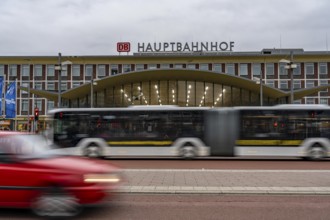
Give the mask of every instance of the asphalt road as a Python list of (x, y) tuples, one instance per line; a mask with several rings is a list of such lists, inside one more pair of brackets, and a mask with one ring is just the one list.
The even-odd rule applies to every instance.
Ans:
[[(111, 202), (108, 202), (106, 207), (89, 209), (84, 211), (80, 216), (74, 219), (106, 220), (110, 219), (115, 220), (164, 220), (170, 219), (173, 220), (196, 220), (207, 219), (252, 220), (264, 219), (271, 220), (275, 219), (288, 220), (323, 219), (329, 219), (330, 213), (330, 196), (291, 196), (237, 195), (232, 196), (226, 195), (154, 195), (132, 194), (122, 194)], [(31, 212), (24, 210), (0, 209), (0, 219), (9, 219), (13, 220), (20, 219), (37, 219)]]

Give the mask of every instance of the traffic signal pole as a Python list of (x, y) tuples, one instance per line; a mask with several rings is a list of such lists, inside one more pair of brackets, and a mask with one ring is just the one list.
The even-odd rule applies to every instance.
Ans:
[(39, 114), (39, 110), (37, 106), (36, 106), (34, 110), (34, 131), (37, 132), (38, 132), (38, 126)]

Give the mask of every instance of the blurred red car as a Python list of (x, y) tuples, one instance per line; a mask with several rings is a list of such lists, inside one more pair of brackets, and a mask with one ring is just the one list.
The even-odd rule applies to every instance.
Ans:
[(50, 146), (46, 139), (42, 136), (15, 132), (0, 132), (0, 207), (7, 207), (30, 208), (39, 216), (73, 216), (78, 214), (85, 205), (98, 204), (110, 196), (119, 185), (121, 181), (121, 173), (119, 168), (101, 160), (61, 155), (57, 153), (55, 154), (50, 151)]

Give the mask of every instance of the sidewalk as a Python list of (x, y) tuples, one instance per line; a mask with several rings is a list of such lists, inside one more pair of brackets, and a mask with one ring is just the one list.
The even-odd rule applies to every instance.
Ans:
[(198, 194), (202, 193), (219, 194), (311, 194), (315, 195), (330, 194), (330, 170), (206, 170), (202, 169), (194, 170), (189, 169), (185, 170), (145, 169), (126, 169), (124, 173), (126, 180), (118, 192), (127, 193), (167, 193), (171, 194), (194, 193)]

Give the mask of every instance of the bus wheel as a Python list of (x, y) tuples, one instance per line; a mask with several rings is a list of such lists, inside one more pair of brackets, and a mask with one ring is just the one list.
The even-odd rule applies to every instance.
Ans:
[(326, 154), (325, 150), (321, 145), (317, 144), (313, 145), (311, 149), (309, 151), (308, 156), (310, 160), (320, 160), (324, 158)]
[(188, 146), (182, 146), (180, 150), (180, 156), (186, 159), (191, 159), (195, 157), (196, 156), (195, 147), (190, 145), (186, 145)]
[(101, 150), (99, 146), (93, 143), (91, 144), (85, 148), (84, 152), (84, 156), (91, 158), (100, 158), (101, 156)]

